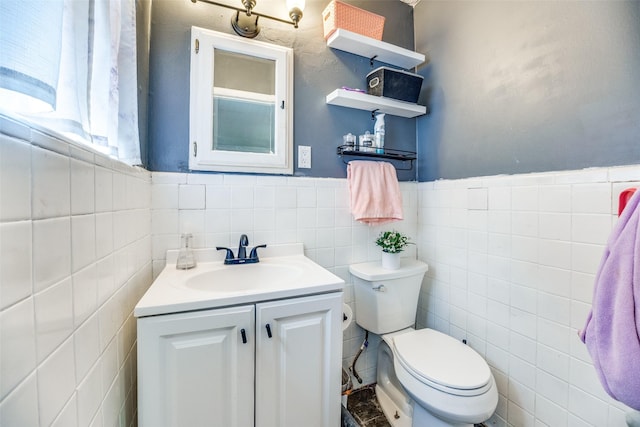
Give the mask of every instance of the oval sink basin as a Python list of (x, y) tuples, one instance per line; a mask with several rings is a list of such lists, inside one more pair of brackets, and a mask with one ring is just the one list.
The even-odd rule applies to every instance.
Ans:
[(280, 287), (291, 283), (297, 280), (302, 276), (303, 270), (295, 265), (258, 263), (256, 264), (232, 265), (224, 265), (219, 268), (203, 272), (190, 278), (185, 281), (184, 286), (194, 289), (210, 292), (233, 293), (252, 291), (259, 289), (267, 289)]

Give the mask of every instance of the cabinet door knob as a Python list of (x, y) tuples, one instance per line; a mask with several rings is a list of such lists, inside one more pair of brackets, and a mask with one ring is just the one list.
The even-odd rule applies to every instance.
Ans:
[(267, 334), (269, 338), (272, 338), (272, 334), (271, 329), (269, 324), (266, 324), (266, 328)]
[(240, 330), (243, 344), (246, 344), (247, 342), (246, 332), (244, 328)]

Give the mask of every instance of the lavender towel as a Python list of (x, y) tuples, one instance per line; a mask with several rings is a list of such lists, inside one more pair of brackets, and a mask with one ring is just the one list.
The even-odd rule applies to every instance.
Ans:
[(600, 381), (607, 393), (615, 399), (635, 409), (640, 411), (640, 191), (637, 191), (629, 201), (613, 229), (599, 267), (596, 278), (591, 311), (588, 316), (585, 327), (579, 333), (591, 356)]

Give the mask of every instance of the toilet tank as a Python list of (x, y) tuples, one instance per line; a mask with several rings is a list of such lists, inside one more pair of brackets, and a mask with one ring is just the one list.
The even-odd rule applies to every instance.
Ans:
[(366, 330), (378, 334), (383, 334), (414, 326), (418, 301), (422, 280), (428, 268), (427, 264), (417, 260), (402, 258), (400, 269), (394, 270), (383, 269), (379, 261), (350, 265), (350, 271), (354, 279), (355, 309), (355, 317), (356, 323)]

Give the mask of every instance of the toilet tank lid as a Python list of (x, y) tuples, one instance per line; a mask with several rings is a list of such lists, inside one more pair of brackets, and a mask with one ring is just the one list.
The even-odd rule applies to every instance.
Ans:
[(369, 262), (350, 265), (349, 270), (351, 274), (364, 280), (371, 281), (375, 281), (395, 279), (411, 276), (418, 274), (423, 274), (428, 270), (428, 266), (426, 263), (410, 258), (401, 258), (401, 265), (399, 269), (395, 270), (383, 269), (380, 261)]

